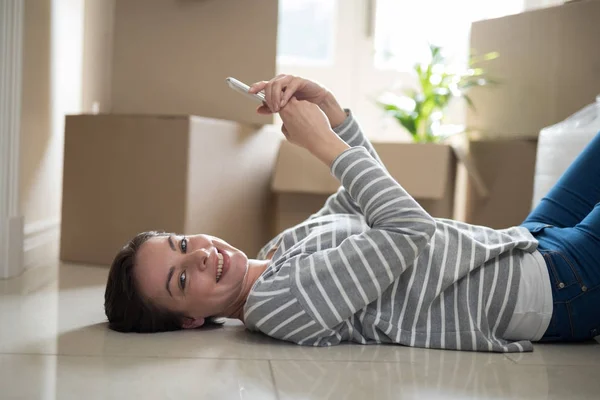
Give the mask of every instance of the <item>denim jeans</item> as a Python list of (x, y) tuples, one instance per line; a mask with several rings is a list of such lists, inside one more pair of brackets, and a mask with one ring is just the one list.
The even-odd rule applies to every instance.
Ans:
[(523, 224), (539, 241), (539, 249), (546, 262), (551, 282), (554, 307), (551, 321), (542, 341), (577, 341), (589, 339), (600, 334), (600, 132), (576, 159), (547, 195), (525, 220)]

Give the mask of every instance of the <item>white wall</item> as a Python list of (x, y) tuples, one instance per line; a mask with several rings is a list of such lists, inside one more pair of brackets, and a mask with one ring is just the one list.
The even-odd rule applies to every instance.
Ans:
[(85, 0), (85, 6), (83, 47), (82, 98), (82, 112), (98, 112), (105, 113), (111, 111), (111, 83), (114, 22), (114, 15), (116, 0)]
[(64, 115), (81, 111), (82, 98), (81, 94), (84, 0), (26, 0), (23, 59), (23, 90), (22, 94), (20, 186), (20, 207), (25, 219), (25, 264), (27, 268), (32, 261), (28, 254), (52, 240), (57, 240), (61, 207), (63, 150), (64, 136)]

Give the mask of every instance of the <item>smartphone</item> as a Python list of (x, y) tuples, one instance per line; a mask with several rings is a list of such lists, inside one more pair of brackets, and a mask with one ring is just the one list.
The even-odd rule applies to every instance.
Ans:
[(265, 97), (264, 93), (260, 92), (256, 94), (252, 94), (248, 92), (250, 88), (249, 86), (232, 77), (226, 78), (226, 82), (230, 88), (240, 93), (261, 103), (265, 101)]

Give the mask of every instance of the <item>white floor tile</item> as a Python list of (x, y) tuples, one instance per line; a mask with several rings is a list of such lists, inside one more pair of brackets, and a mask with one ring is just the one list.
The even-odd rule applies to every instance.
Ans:
[(46, 356), (34, 355), (0, 355), (0, 397), (4, 399), (72, 399), (76, 400), (113, 399), (246, 399), (266, 400), (276, 399), (269, 363), (264, 361), (177, 359), (112, 357)]
[(281, 400), (312, 399), (344, 399), (348, 400), (381, 399), (475, 399), (479, 400), (492, 399), (597, 399), (600, 392), (600, 382), (597, 371), (581, 367), (520, 366), (508, 363), (482, 364), (476, 361), (461, 361), (454, 364), (445, 362), (415, 363), (382, 363), (295, 361), (273, 361), (272, 363), (277, 391)]
[(0, 281), (0, 398), (46, 399), (145, 398), (197, 398), (220, 399), (275, 398), (277, 392), (281, 399), (345, 398), (352, 399), (409, 398), (440, 399), (474, 398), (583, 399), (600, 398), (600, 343), (534, 345), (535, 352), (524, 354), (496, 354), (416, 349), (399, 346), (364, 346), (351, 344), (325, 348), (310, 348), (274, 340), (260, 334), (247, 332), (240, 322), (228, 321), (223, 327), (158, 334), (122, 334), (108, 329), (103, 309), (105, 285), (108, 269), (99, 267), (64, 265), (32, 269), (16, 279)]
[[(534, 344), (534, 353), (512, 354), (507, 354), (508, 357), (519, 364), (528, 365), (556, 365), (589, 366), (600, 367), (600, 346), (595, 340), (590, 342), (571, 344), (562, 343), (556, 344)], [(600, 369), (596, 368), (598, 379), (600, 379)], [(600, 392), (597, 397), (600, 398)]]

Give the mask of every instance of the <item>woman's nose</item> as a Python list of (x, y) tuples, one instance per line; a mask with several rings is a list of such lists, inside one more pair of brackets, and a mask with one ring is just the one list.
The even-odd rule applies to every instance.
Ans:
[(206, 249), (200, 248), (202, 249), (197, 249), (189, 253), (188, 254), (188, 263), (196, 267), (201, 271), (206, 270), (210, 264), (209, 263), (210, 255), (210, 251)]

